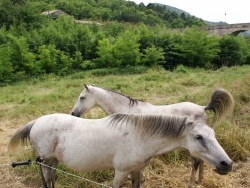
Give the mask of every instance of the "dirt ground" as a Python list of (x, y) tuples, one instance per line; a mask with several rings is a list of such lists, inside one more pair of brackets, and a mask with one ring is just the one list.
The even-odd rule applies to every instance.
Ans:
[[(7, 128), (0, 125), (0, 143), (1, 141), (0, 150), (0, 187), (9, 188), (25, 188), (42, 187), (41, 180), (31, 181), (27, 181), (27, 169), (24, 174), (23, 174), (19, 167), (13, 168), (9, 165), (11, 162), (11, 158), (7, 151), (7, 146), (10, 138), (16, 130), (16, 128)], [(238, 188), (250, 188), (250, 161), (234, 163), (233, 173), (232, 171), (230, 174), (224, 176), (220, 176), (214, 173), (210, 167), (205, 166), (205, 173), (203, 182), (199, 185), (197, 184), (193, 187), (202, 188), (213, 188), (217, 187), (219, 188), (223, 187)], [(173, 167), (173, 164), (169, 166), (167, 164), (164, 168), (160, 167), (163, 175), (157, 171), (148, 166), (144, 171), (146, 181), (143, 183), (142, 187), (146, 188), (153, 187), (157, 188), (158, 187), (185, 187), (189, 177), (190, 170), (190, 166), (183, 166)], [(161, 165), (154, 162), (154, 166)], [(30, 172), (29, 176), (32, 176), (32, 172)], [(29, 168), (28, 166), (23, 168)]]

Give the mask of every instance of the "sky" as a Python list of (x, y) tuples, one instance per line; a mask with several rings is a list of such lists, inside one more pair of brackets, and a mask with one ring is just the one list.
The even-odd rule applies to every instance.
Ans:
[(146, 5), (149, 3), (158, 3), (171, 6), (185, 11), (192, 15), (207, 21), (216, 22), (222, 21), (230, 24), (243, 23), (250, 23), (250, 0), (195, 0), (128, 0), (134, 2), (138, 4), (142, 2)]

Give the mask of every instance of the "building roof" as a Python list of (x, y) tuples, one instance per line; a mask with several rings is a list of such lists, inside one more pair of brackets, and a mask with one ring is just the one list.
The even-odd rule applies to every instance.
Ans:
[(47, 10), (49, 11), (45, 11), (40, 14), (45, 15), (59, 15), (57, 16), (61, 15), (70, 16), (68, 14), (61, 10)]

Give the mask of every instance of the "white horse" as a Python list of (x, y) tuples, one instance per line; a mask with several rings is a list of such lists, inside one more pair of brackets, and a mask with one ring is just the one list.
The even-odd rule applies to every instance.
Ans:
[(27, 124), (19, 129), (11, 138), (9, 145), (9, 151), (13, 150), (20, 142), (25, 143), (29, 138), (37, 155), (42, 158), (44, 165), (40, 165), (41, 169), (43, 182), (46, 188), (53, 188), (55, 179), (55, 170), (47, 167), (48, 166), (56, 168), (59, 162), (74, 170), (82, 172), (90, 172), (108, 169), (115, 169), (115, 174), (112, 187), (117, 188), (121, 187), (129, 174), (131, 174), (132, 188), (140, 188), (140, 172), (142, 168), (146, 166), (149, 160), (153, 157), (165, 153), (178, 147), (182, 147), (188, 149), (192, 156), (201, 159), (211, 166), (216, 168), (216, 172), (220, 174), (226, 174), (232, 170), (232, 161), (217, 141), (215, 137), (214, 131), (203, 122), (195, 121), (191, 118), (184, 116), (151, 115), (127, 114), (114, 114), (101, 119), (84, 119), (65, 114), (49, 114), (41, 117)]
[[(230, 112), (231, 112), (234, 106), (234, 102), (233, 98), (230, 93), (223, 89), (218, 89), (214, 91), (208, 104), (205, 106), (198, 105), (194, 103), (188, 102), (183, 102), (174, 104), (166, 105), (161, 105), (157, 106), (140, 100), (134, 99), (130, 97), (112, 90), (106, 89), (100, 87), (89, 85), (84, 84), (84, 89), (80, 94), (77, 101), (72, 110), (71, 114), (80, 117), (84, 113), (88, 111), (96, 105), (100, 107), (109, 115), (115, 113), (130, 113), (149, 114), (156, 113), (170, 115), (180, 115), (192, 117), (201, 121), (207, 124), (207, 116), (206, 111), (211, 111), (215, 113), (216, 117), (216, 121), (219, 122), (219, 120)], [(197, 183), (201, 183), (203, 177), (204, 169), (203, 162), (200, 160), (191, 156), (192, 162), (192, 169), (188, 185), (188, 187), (192, 187), (194, 183), (195, 179), (195, 175), (199, 167), (199, 174)]]

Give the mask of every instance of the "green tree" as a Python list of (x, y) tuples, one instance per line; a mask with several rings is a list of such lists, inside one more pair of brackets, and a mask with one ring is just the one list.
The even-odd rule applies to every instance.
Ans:
[(71, 72), (72, 68), (73, 59), (68, 56), (63, 52), (62, 51), (58, 51), (58, 55), (57, 62), (56, 71), (55, 73), (59, 75), (65, 75)]
[(15, 8), (10, 0), (3, 0), (1, 1), (0, 2), (0, 27), (1, 27), (5, 26), (7, 30), (14, 24), (14, 17), (12, 15), (14, 14), (15, 10)]
[[(41, 27), (45, 20), (45, 17), (41, 15), (42, 10), (41, 10), (40, 6), (42, 6), (43, 2), (35, 2), (37, 3), (32, 2), (28, 2), (20, 0), (16, 1), (6, 0), (1, 0), (0, 3), (0, 26), (5, 26), (8, 31), (12, 26), (17, 27), (21, 26), (27, 30), (32, 30), (32, 29)], [(24, 2), (26, 3), (21, 3)]]
[(11, 49), (8, 47), (10, 46), (0, 45), (0, 57), (1, 55), (0, 62), (0, 82), (7, 82), (11, 81), (14, 75), (14, 73), (13, 75), (14, 69), (11, 62)]
[(76, 51), (74, 55), (74, 59), (72, 63), (72, 68), (75, 69), (80, 69), (80, 67), (83, 61), (82, 53), (80, 51)]
[(183, 20), (186, 20), (186, 15), (183, 11), (180, 16)]
[(219, 43), (217, 37), (209, 35), (204, 31), (198, 28), (194, 27), (195, 28), (186, 29), (181, 39), (180, 43), (176, 44), (175, 48), (181, 55), (180, 57), (184, 58), (182, 61), (184, 66), (195, 67), (207, 68), (209, 67), (212, 60), (216, 57), (220, 50), (219, 47)]
[(114, 62), (116, 67), (124, 67), (128, 65), (130, 66), (134, 66), (139, 64), (141, 57), (141, 55), (139, 47), (140, 47), (139, 42), (138, 43), (139, 38), (138, 36), (129, 31), (127, 31), (124, 33), (119, 37), (118, 38), (114, 45), (113, 50)]
[(96, 60), (98, 64), (97, 66), (100, 67), (118, 67), (133, 66), (138, 65), (140, 61), (141, 55), (139, 47), (138, 36), (132, 33), (133, 32), (126, 31), (126, 32), (120, 35), (112, 44), (110, 39), (106, 38), (103, 39), (99, 41), (97, 49), (97, 53), (98, 57)]
[(98, 42), (97, 50), (97, 54), (98, 56), (96, 60), (97, 60), (97, 67), (103, 68), (104, 67), (109, 67), (111, 66), (113, 61), (114, 61), (113, 50), (114, 46), (113, 46), (108, 38), (104, 38)]
[(38, 64), (42, 73), (49, 73), (56, 72), (57, 61), (58, 55), (58, 50), (56, 49), (54, 45), (50, 45), (46, 46), (47, 45), (43, 45), (38, 48)]
[(240, 36), (236, 37), (232, 36), (224, 36), (219, 40), (220, 51), (217, 57), (213, 60), (213, 64), (215, 68), (218, 68), (222, 66), (228, 66), (241, 65), (245, 63), (250, 53), (249, 48), (249, 44), (247, 44), (246, 40), (245, 40)]
[(25, 5), (26, 1), (25, 3), (25, 0), (12, 0), (12, 1), (14, 4)]
[(172, 28), (184, 28), (185, 27), (185, 23), (183, 19), (179, 18), (177, 18), (173, 20), (171, 24)]
[(142, 22), (143, 20), (143, 19), (140, 13), (135, 9), (137, 8), (132, 7), (132, 8), (130, 7), (128, 8), (124, 6), (124, 7), (121, 12), (120, 15), (117, 15), (117, 19), (118, 21), (133, 22), (137, 23), (138, 22)]
[(144, 50), (145, 52), (145, 54), (143, 56), (142, 61), (144, 64), (144, 65), (148, 66), (152, 66), (163, 65), (165, 63), (165, 59), (163, 50), (162, 48), (158, 48), (154, 46), (150, 47), (149, 47)]
[(35, 74), (38, 72), (38, 68), (35, 62), (36, 58), (36, 55), (29, 51), (28, 44), (25, 38), (21, 37), (18, 38), (14, 36), (10, 35), (8, 35), (8, 37), (10, 40), (10, 42), (6, 44), (8, 44), (11, 50), (11, 61), (14, 68), (14, 70), (17, 74), (18, 71), (19, 73), (24, 72), (27, 74)]

